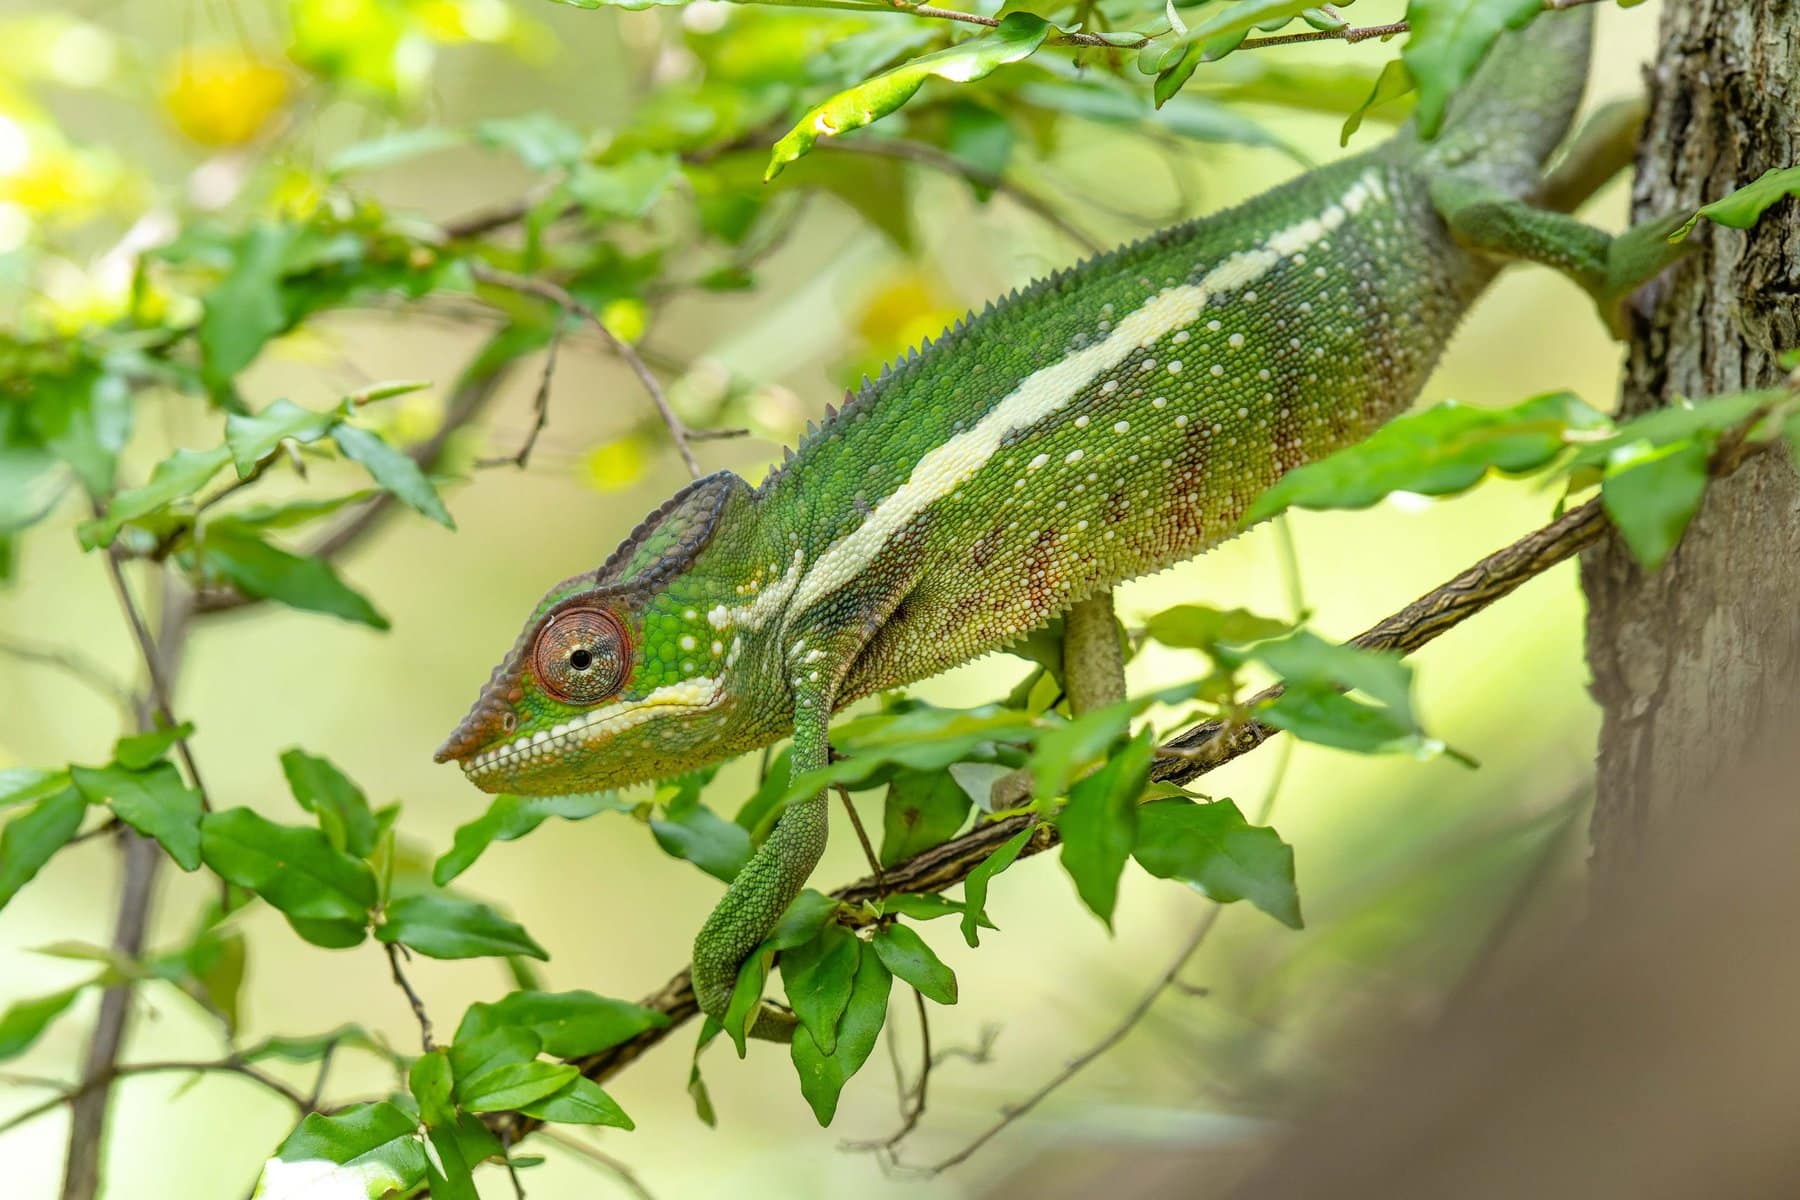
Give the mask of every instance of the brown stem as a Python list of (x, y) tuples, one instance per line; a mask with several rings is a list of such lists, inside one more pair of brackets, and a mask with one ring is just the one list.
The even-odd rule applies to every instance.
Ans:
[(425, 1053), (429, 1054), (434, 1051), (433, 1027), (421, 998), (403, 971), (401, 960), (402, 949), (396, 942), (384, 942), (383, 946), (390, 964), (392, 978), (405, 995), (420, 1028), (421, 1042)]

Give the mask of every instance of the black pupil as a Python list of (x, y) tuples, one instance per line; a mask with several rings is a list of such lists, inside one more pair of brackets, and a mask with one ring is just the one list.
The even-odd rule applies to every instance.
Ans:
[(586, 671), (593, 664), (593, 655), (586, 649), (577, 649), (570, 654), (569, 661), (571, 667), (577, 671)]

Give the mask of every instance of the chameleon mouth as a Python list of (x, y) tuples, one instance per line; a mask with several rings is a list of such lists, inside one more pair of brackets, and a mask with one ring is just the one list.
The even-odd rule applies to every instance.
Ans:
[(568, 752), (671, 713), (701, 711), (715, 707), (723, 696), (722, 678), (698, 678), (659, 688), (641, 699), (604, 705), (547, 729), (518, 738), (464, 759), (459, 764), (468, 778), (476, 782), (504, 772), (546, 765)]

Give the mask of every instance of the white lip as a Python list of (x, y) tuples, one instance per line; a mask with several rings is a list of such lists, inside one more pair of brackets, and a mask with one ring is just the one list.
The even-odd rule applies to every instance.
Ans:
[(668, 710), (702, 710), (715, 706), (723, 694), (721, 678), (697, 678), (659, 688), (638, 701), (620, 702), (602, 706), (550, 728), (480, 753), (460, 763), (466, 776), (473, 779), (511, 767), (543, 762), (596, 737), (615, 734), (648, 721)]

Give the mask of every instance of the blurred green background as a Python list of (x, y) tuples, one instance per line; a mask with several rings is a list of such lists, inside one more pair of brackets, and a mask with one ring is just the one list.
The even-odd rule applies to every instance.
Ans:
[[(1538, 905), (1576, 868), (1597, 713), (1583, 691), (1580, 595), (1566, 565), (1418, 656), (1420, 704), (1432, 731), (1483, 764), (1369, 758), (1296, 746), (1272, 819), (1295, 848), (1308, 929), (1297, 934), (1240, 905), (1185, 976), (1206, 994), (1168, 996), (1133, 1036), (970, 1163), (938, 1179), (891, 1178), (842, 1141), (886, 1135), (898, 1122), (884, 1053), (851, 1085), (832, 1129), (817, 1128), (781, 1050), (757, 1046), (745, 1063), (716, 1048), (705, 1059), (720, 1127), (701, 1126), (685, 1093), (690, 1038), (683, 1032), (608, 1086), (640, 1128), (598, 1139), (658, 1196), (950, 1196), (980, 1194), (1050, 1153), (1170, 1137), (1217, 1147), (1222, 1181), (1293, 1106), (1350, 1077), (1383, 1038), (1430, 1013), (1525, 899)], [(99, 319), (121, 285), (107, 255), (123, 224), (159, 193), (229, 187), (252, 153), (243, 136), (285, 122), (288, 156), (301, 165), (393, 127), (548, 111), (582, 128), (615, 125), (641, 79), (682, 70), (681, 30), (749, 22), (770, 45), (805, 43), (821, 14), (717, 5), (620, 14), (478, 0), (418, 5), (443, 36), (382, 59), (411, 116), (302, 88), (288, 49), (305, 36), (286, 4), (125, 0), (67, 5), (0, 4), (0, 250), (13, 251), (60, 225), (64, 251), (9, 294), (64, 322)], [(389, 635), (287, 610), (207, 625), (196, 634), (179, 699), (213, 795), (280, 814), (289, 809), (275, 752), (295, 743), (334, 759), (379, 802), (406, 801), (402, 829), (424, 857), (440, 853), (486, 800), (430, 758), (545, 585), (593, 565), (686, 475), (663, 443), (641, 435), (645, 402), (626, 372), (591, 344), (570, 342), (555, 377), (550, 424), (528, 471), (485, 470), (449, 494), (460, 532), (397, 520), (343, 565), (394, 621)], [(748, 292), (688, 296), (660, 309), (644, 340), (693, 412), (728, 378), (747, 384), (740, 412), (754, 437), (700, 447), (703, 464), (758, 479), (789, 439), (858, 373), (982, 301), (1072, 260), (1078, 248), (1003, 196), (983, 205), (959, 181), (908, 170), (914, 248), (904, 251), (841, 202), (815, 201)], [(938, 1046), (975, 1046), (994, 1028), (989, 1060), (945, 1062), (906, 1158), (926, 1162), (954, 1149), (1110, 1026), (1170, 957), (1205, 903), (1130, 868), (1110, 937), (1047, 855), (1007, 874), (989, 905), (1000, 930), (977, 955), (943, 934), (931, 940), (961, 977), (961, 1003), (933, 1021)], [(635, 998), (677, 970), (720, 885), (657, 850), (642, 825), (613, 813), (494, 847), (461, 882), (509, 907), (551, 952), (546, 985)], [(1345, 638), (1549, 516), (1554, 495), (1500, 483), (1461, 500), (1293, 518), (1303, 596), (1319, 630)], [(1089, 125), (1017, 173), (1103, 243), (1240, 201), (1298, 169), (1279, 151), (1135, 137)], [(117, 1087), (108, 1194), (135, 1200), (241, 1196), (291, 1121), (284, 1105), (239, 1079), (153, 1076)], [(1496, 405), (1562, 386), (1608, 408), (1618, 356), (1574, 286), (1535, 269), (1507, 275), (1451, 346), (1425, 397)], [(334, 315), (271, 349), (242, 383), (246, 396), (324, 406), (369, 379), (428, 378), (444, 386), (396, 403), (399, 432), (428, 433), (452, 373), (484, 336), (455, 312)], [(266, 908), (251, 915), (246, 1037), (361, 1022), (410, 1047), (417, 1031), (375, 945), (331, 954), (302, 943)], [(98, 840), (63, 854), (0, 915), (0, 1005), (85, 978), (85, 966), (32, 952), (59, 939), (106, 940), (118, 873), (113, 849)], [(76, 550), (73, 507), (25, 545), (17, 583), (0, 593), (0, 632), (75, 648), (128, 676), (135, 662), (97, 560)], [(101, 759), (119, 730), (118, 713), (60, 674), (0, 657), (0, 767)], [(1120, 593), (1126, 620), (1183, 600), (1287, 613), (1277, 537), (1267, 528)], [(504, 155), (462, 146), (369, 173), (360, 184), (390, 205), (445, 219), (517, 196), (529, 178)], [(191, 1004), (143, 990), (126, 1056), (141, 1059), (215, 1056), (217, 1031)], [(0, 1194), (25, 1200), (56, 1195), (66, 1123), (59, 1114), (0, 1137)], [(440, 1023), (509, 985), (495, 961), (416, 961), (411, 975)], [(1597, 95), (1628, 94), (1652, 38), (1653, 12), (1601, 11)], [(619, 1181), (551, 1145), (525, 1180), (533, 1200), (629, 1194)], [(1000, 693), (1027, 668), (998, 656), (921, 685), (919, 695), (950, 705)], [(1244, 110), (1314, 160), (1337, 155), (1338, 118), (1254, 106)], [(78, 1068), (95, 996), (13, 1067), (67, 1077)], [(529, 425), (536, 360), (515, 373), (484, 431), (486, 453), (507, 453)], [(1206, 781), (1253, 812), (1286, 750), (1272, 746)], [(176, 935), (207, 894), (204, 880), (164, 871), (151, 940)], [(1191, 677), (1196, 660), (1153, 645), (1129, 667), (1134, 688)], [(337, 1065), (333, 1093), (380, 1090), (386, 1069), (349, 1051)], [(1385, 61), (1374, 42), (1265, 51), (1297, 61)], [(814, 882), (826, 887), (862, 873), (860, 854), (841, 828)], [(733, 764), (708, 794), (727, 813), (754, 782), (754, 763)], [(313, 22), (362, 20), (356, 0), (298, 4)], [(197, 410), (168, 417), (171, 442), (217, 425)], [(917, 1034), (907, 1005), (889, 1023), (909, 1064)], [(1616, 228), (1625, 198), (1615, 184), (1590, 211)], [(1399, 15), (1372, 0), (1354, 12), (1359, 24)], [(7, 1112), (35, 1094), (5, 1087)]]

